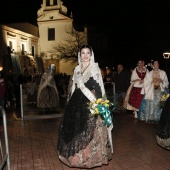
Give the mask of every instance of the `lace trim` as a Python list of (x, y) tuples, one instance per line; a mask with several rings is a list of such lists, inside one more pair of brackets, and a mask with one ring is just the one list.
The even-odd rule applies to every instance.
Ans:
[(83, 71), (82, 78), (83, 83), (86, 83), (89, 79), (91, 76), (91, 71), (92, 67), (90, 66), (88, 67), (87, 68), (84, 72)]
[(48, 86), (53, 87), (51, 88), (55, 88), (54, 89), (57, 94), (57, 98), (59, 99), (58, 91), (56, 86), (55, 83), (53, 76), (50, 74), (48, 74), (44, 73), (41, 79), (41, 80), (38, 91), (37, 100), (39, 101), (40, 94), (42, 90), (43, 89), (47, 87)]
[(96, 101), (96, 99), (92, 92), (87, 88), (86, 89), (85, 85), (84, 85), (80, 87), (81, 90), (86, 97), (92, 102), (92, 101)]
[[(97, 63), (93, 63), (95, 64), (89, 66), (84, 72), (82, 75), (81, 80), (82, 80), (84, 84), (85, 83), (90, 79), (88, 78), (93, 77), (94, 80), (100, 85), (102, 93), (102, 97), (106, 98), (105, 91), (104, 87), (101, 73)], [(77, 66), (75, 69), (73, 77), (73, 82), (72, 91), (72, 95), (75, 89), (75, 83), (78, 81), (81, 72), (80, 66)]]
[(92, 75), (92, 76), (95, 81), (100, 85), (102, 93), (102, 97), (106, 99), (106, 96), (104, 86), (102, 77), (101, 73), (100, 68), (99, 68), (97, 63), (96, 62), (93, 68)]
[(100, 86), (102, 90), (102, 96), (106, 95), (105, 94), (105, 92), (102, 78), (100, 70), (97, 63), (96, 63), (94, 64), (93, 65), (93, 66), (88, 67), (85, 71), (82, 78), (83, 82), (86, 83), (89, 79), (90, 77), (94, 77), (93, 78)]

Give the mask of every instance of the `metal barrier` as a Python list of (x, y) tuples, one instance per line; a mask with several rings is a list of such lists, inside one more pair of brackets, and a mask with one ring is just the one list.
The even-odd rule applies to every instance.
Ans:
[(5, 166), (7, 163), (7, 169), (10, 170), (10, 165), (9, 150), (8, 140), (7, 129), (7, 124), (6, 117), (6, 113), (3, 107), (1, 106), (0, 105), (0, 109), (3, 119), (3, 124), (4, 132), (5, 146), (5, 150), (6, 152), (4, 156), (1, 143), (1, 139), (0, 142), (0, 148), (2, 161), (0, 165), (0, 170), (2, 170)]

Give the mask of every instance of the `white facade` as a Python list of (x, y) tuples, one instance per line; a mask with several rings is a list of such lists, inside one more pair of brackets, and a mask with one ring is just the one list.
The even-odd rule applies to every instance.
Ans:
[[(64, 34), (66, 37), (65, 28), (66, 27), (67, 27), (71, 25), (71, 22), (70, 21), (64, 22), (66, 21), (58, 21), (52, 22), (54, 21), (50, 21), (46, 22), (38, 22), (39, 30), (40, 40), (39, 38), (40, 46), (40, 52), (46, 52), (48, 57), (48, 59), (50, 54), (46, 51), (49, 51), (51, 47), (54, 43), (59, 43), (63, 38), (64, 40)], [(55, 30), (55, 40), (53, 40), (49, 41), (48, 38), (48, 29), (52, 29), (54, 28)]]
[[(62, 1), (58, 0), (43, 0), (43, 3), (41, 8), (40, 8), (37, 13), (38, 15), (37, 23), (38, 21), (39, 32), (40, 40), (39, 38), (40, 46), (40, 53), (44, 55), (44, 60), (48, 60), (52, 58), (50, 57), (53, 57), (51, 53), (49, 53), (50, 50), (54, 44), (57, 44), (61, 42), (65, 39), (67, 35), (66, 30), (68, 28), (72, 28), (72, 19), (66, 16), (67, 8), (62, 5)], [(67, 62), (63, 62), (62, 59), (59, 63), (59, 72), (65, 73), (71, 75), (74, 68), (77, 64), (77, 62), (75, 63)], [(52, 40), (49, 40), (49, 34), (50, 28), (53, 32), (53, 36)]]
[[(72, 22), (72, 18), (66, 16), (66, 11), (67, 13), (67, 8), (63, 6), (61, 0), (42, 0), (43, 2), (42, 6), (37, 12), (38, 17), (37, 19), (38, 27), (28, 23), (15, 23), (1, 26), (2, 32), (2, 36), (4, 40), (0, 40), (4, 43), (3, 46), (3, 53), (0, 47), (0, 59), (2, 59), (4, 55), (8, 54), (7, 47), (8, 45), (13, 52), (19, 54), (23, 54), (23, 50), (28, 55), (34, 52), (34, 56), (42, 56), (44, 63), (44, 67), (47, 68), (51, 64), (55, 64), (58, 69), (60, 73), (65, 73), (71, 75), (73, 72), (73, 70), (77, 64), (77, 62), (73, 63), (73, 62), (68, 60), (67, 62), (60, 60), (60, 61), (56, 59), (56, 53), (55, 55), (49, 52), (54, 44), (59, 44), (69, 36), (66, 32), (66, 28), (68, 31), (68, 28), (73, 29)], [(52, 31), (52, 37), (50, 37), (50, 31)], [(85, 35), (87, 35), (87, 30), (84, 31)], [(2, 65), (2, 61), (0, 61), (0, 66)], [(2, 47), (2, 42), (1, 45)]]
[[(18, 30), (20, 29), (14, 29), (16, 28), (12, 26), (12, 24), (9, 26), (5, 25), (1, 25), (2, 36), (4, 41), (3, 40), (4, 46), (4, 48), (10, 47), (13, 53), (23, 54), (21, 53), (24, 52), (28, 54), (32, 54), (32, 52), (34, 52), (34, 56), (37, 55), (38, 55), (38, 39), (39, 39), (38, 35), (29, 34), (29, 33)], [(7, 53), (6, 49), (4, 49), (4, 54), (2, 55), (6, 55)], [(29, 23), (25, 23), (25, 26), (31, 25)], [(33, 26), (36, 30), (36, 28), (39, 29), (35, 26)], [(22, 22), (21, 25), (23, 24)]]
[[(38, 31), (38, 27), (28, 23), (16, 23), (14, 24), (0, 25), (1, 34), (0, 41), (0, 70), (3, 69), (4, 65), (4, 60), (5, 62), (8, 57), (10, 52), (11, 53), (16, 54), (16, 55), (21, 56), (23, 55), (36, 56), (38, 55), (39, 48), (38, 41), (39, 43)], [(22, 31), (24, 27), (27, 28), (27, 32), (23, 31)], [(9, 64), (7, 63), (6, 63), (7, 65)]]

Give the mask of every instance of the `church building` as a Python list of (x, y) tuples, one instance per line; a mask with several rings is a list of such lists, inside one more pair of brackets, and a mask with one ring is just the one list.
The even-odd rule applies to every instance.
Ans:
[[(52, 64), (56, 65), (57, 72), (69, 74), (72, 74), (72, 72), (74, 68), (77, 64), (77, 62), (68, 61), (62, 60), (59, 61), (57, 55), (57, 51), (53, 50), (55, 46), (61, 45), (62, 44), (67, 43), (69, 42), (64, 40), (68, 40), (69, 36), (67, 32), (71, 32), (73, 29), (72, 22), (72, 18), (68, 17), (67, 14), (67, 8), (63, 5), (61, 0), (43, 0), (43, 3), (37, 13), (38, 17), (37, 20), (39, 31), (39, 36), (40, 54), (43, 59), (44, 59), (45, 63), (44, 62), (45, 67), (47, 67)], [(53, 51), (55, 51), (54, 52), (50, 52)], [(72, 45), (71, 43), (70, 46)]]
[[(87, 43), (87, 29), (84, 30), (84, 32), (76, 32), (73, 27), (73, 21), (72, 17), (67, 15), (67, 8), (63, 4), (62, 0), (42, 0), (41, 8), (37, 12), (37, 26), (25, 22), (23, 23), (10, 23), (5, 25), (1, 25), (1, 30), (0, 34), (1, 38), (0, 68), (4, 66), (1, 65), (5, 64), (5, 69), (9, 71), (12, 67), (8, 68), (11, 59), (11, 65), (16, 69), (15, 72), (19, 72), (18, 74), (22, 73), (26, 70), (31, 70), (25, 72), (32, 73), (42, 73), (46, 68), (54, 66), (55, 70), (55, 73), (65, 73), (70, 76), (73, 72), (73, 70), (77, 64), (77, 55), (78, 49), (81, 44)], [(69, 53), (69, 49), (73, 49), (74, 55)], [(69, 58), (70, 56), (74, 58), (74, 61)], [(24, 64), (29, 60), (29, 69), (28, 64)], [(35, 67), (35, 61), (39, 61)], [(79, 37), (77, 38), (74, 33)], [(60, 57), (62, 52), (62, 58)], [(34, 66), (32, 64), (34, 60)], [(79, 42), (76, 40), (79, 39)], [(67, 51), (67, 54), (64, 52)], [(58, 48), (60, 45), (60, 49)]]

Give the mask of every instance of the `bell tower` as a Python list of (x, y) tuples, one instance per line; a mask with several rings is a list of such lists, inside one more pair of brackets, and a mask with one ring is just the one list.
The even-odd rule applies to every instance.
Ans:
[(68, 63), (70, 62), (64, 63), (63, 61), (59, 61), (55, 59), (56, 55), (53, 53), (49, 52), (54, 45), (59, 44), (64, 40), (64, 38), (68, 36), (67, 31), (66, 33), (66, 28), (71, 28), (72, 30), (72, 18), (68, 17), (67, 14), (67, 8), (62, 4), (64, 3), (60, 0), (42, 0), (42, 4), (40, 9), (37, 12), (37, 22), (39, 30), (39, 41), (40, 49), (39, 53), (43, 59), (44, 61), (44, 67), (46, 68), (50, 65), (55, 63), (57, 72), (60, 72), (68, 74), (72, 73), (72, 71), (75, 66), (74, 64)]
[(57, 5), (59, 9), (61, 6), (61, 0), (43, 0), (43, 5), (41, 6), (45, 9), (48, 9), (50, 6), (53, 7), (51, 6), (55, 7), (53, 6), (57, 7)]
[[(40, 17), (43, 18), (40, 16), (48, 14), (53, 12), (62, 14), (63, 16), (67, 16), (67, 9), (63, 4), (62, 6), (63, 2), (60, 0), (43, 0), (43, 2), (40, 9), (39, 9), (37, 13), (38, 17), (37, 21), (38, 20), (39, 22)], [(51, 18), (49, 19), (54, 19), (54, 16)]]
[[(65, 73), (71, 75), (73, 70), (77, 64), (77, 60), (73, 64), (72, 60), (67, 59), (65, 60), (60, 59), (60, 57), (64, 55), (65, 56), (67, 57), (67, 53), (66, 55), (67, 50), (64, 51), (63, 48), (61, 48), (63, 54), (61, 54), (59, 50), (53, 47), (62, 47), (64, 47), (63, 46), (67, 48), (67, 46), (71, 48), (72, 46), (74, 47), (78, 44), (79, 44), (82, 39), (87, 42), (87, 30), (83, 30), (85, 31), (80, 33), (82, 34), (77, 36), (79, 36), (78, 41), (77, 38), (74, 34), (73, 22), (72, 15), (68, 16), (68, 13), (67, 8), (63, 5), (63, 1), (59, 0), (42, 0), (42, 4), (41, 7), (37, 12), (37, 22), (39, 30), (39, 53), (42, 58), (43, 58), (44, 64), (44, 68), (48, 68), (50, 64), (55, 64), (57, 73)], [(77, 54), (77, 51), (74, 52)]]

